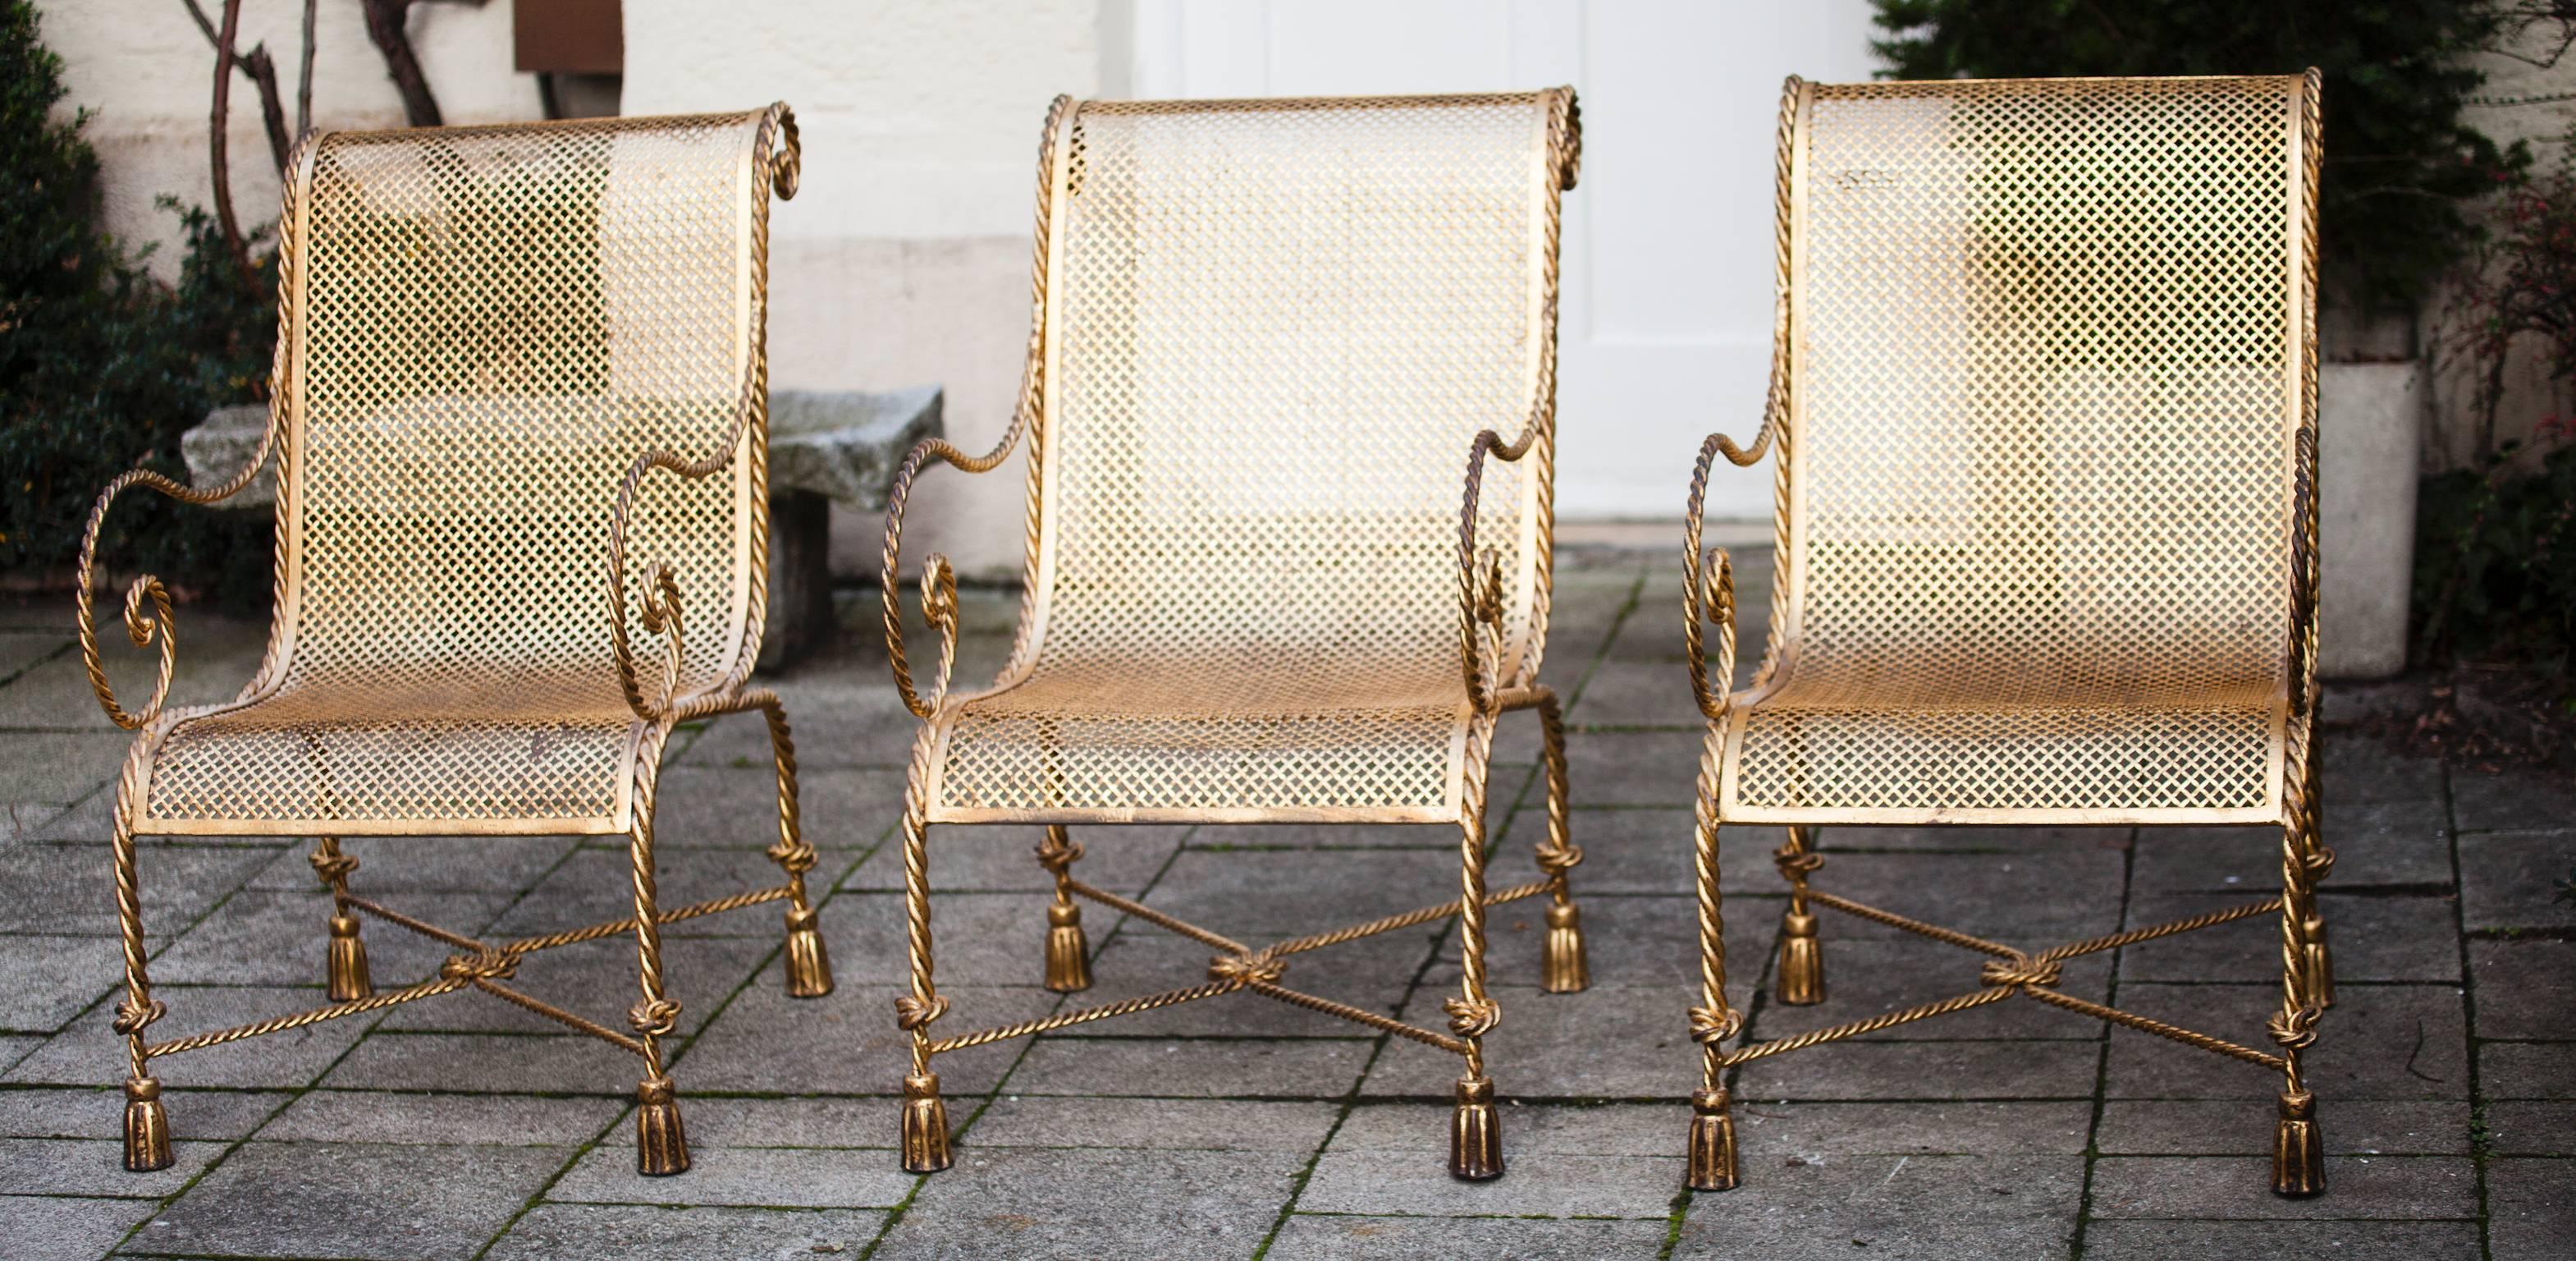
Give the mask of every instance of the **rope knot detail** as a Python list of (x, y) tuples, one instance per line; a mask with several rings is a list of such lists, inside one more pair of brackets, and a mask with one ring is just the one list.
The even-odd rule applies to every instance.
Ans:
[(1085, 849), (1080, 841), (1069, 841), (1061, 847), (1052, 844), (1051, 840), (1042, 842), (1037, 846), (1036, 860), (1041, 866), (1060, 876), (1085, 856)]
[(2290, 1049), (2302, 1049), (2312, 1044), (2317, 1036), (2315, 1026), (2322, 1010), (2311, 1005), (2292, 1011), (2277, 1012), (2266, 1023), (2267, 1031), (2277, 1044)]
[(1501, 1015), (1500, 1006), (1490, 1000), (1473, 1000), (1461, 997), (1453, 997), (1443, 1001), (1443, 1010), (1448, 1016), (1448, 1026), (1457, 1036), (1470, 1038), (1481, 1037), (1498, 1025)]
[(1982, 967), (1980, 973), (1981, 984), (1988, 987), (2021, 986), (2054, 987), (2061, 979), (2060, 965), (2054, 959), (2019, 957), (2008, 960), (1988, 960)]
[(765, 852), (781, 869), (792, 875), (802, 875), (811, 870), (817, 863), (817, 852), (812, 846), (801, 841), (791, 845), (782, 841), (771, 846)]
[(115, 1033), (129, 1036), (134, 1035), (166, 1014), (166, 1005), (159, 1000), (151, 1000), (138, 1006), (129, 998), (118, 1002), (111, 1026)]
[(1822, 867), (1825, 861), (1822, 855), (1799, 847), (1793, 843), (1783, 845), (1773, 851), (1775, 865), (1784, 878), (1794, 881), (1801, 881)]
[(665, 999), (651, 999), (638, 1002), (628, 1013), (629, 1022), (639, 1035), (649, 1037), (669, 1036), (675, 1029), (681, 1008), (678, 1003)]
[(440, 967), (440, 977), (453, 981), (472, 981), (490, 979), (505, 979), (514, 975), (518, 960), (516, 955), (487, 950), (471, 954), (458, 954), (450, 956)]
[(1734, 1037), (1741, 1029), (1744, 1017), (1737, 1010), (1693, 1007), (1689, 1009), (1690, 1034), (1694, 1041), (1704, 1045), (1715, 1045)]
[(1260, 983), (1275, 983), (1284, 973), (1284, 963), (1265, 953), (1249, 955), (1219, 955), (1211, 958), (1208, 968), (1209, 979), (1217, 981), (1235, 981), (1247, 984)]
[(926, 1001), (911, 995), (900, 995), (894, 999), (898, 1028), (907, 1031), (917, 1030), (944, 1016), (949, 1008), (949, 1001), (944, 995), (934, 995)]
[(1558, 846), (1543, 844), (1536, 851), (1535, 857), (1537, 865), (1544, 874), (1553, 877), (1571, 869), (1581, 863), (1586, 855), (1579, 846), (1568, 844)]
[(2319, 845), (2312, 851), (2302, 856), (2302, 860), (2311, 881), (2321, 881), (2330, 873), (2336, 860), (2336, 852), (2332, 847)]
[(326, 883), (336, 883), (355, 871), (359, 865), (359, 859), (343, 853), (324, 853), (316, 851), (307, 855), (309, 862), (319, 879)]

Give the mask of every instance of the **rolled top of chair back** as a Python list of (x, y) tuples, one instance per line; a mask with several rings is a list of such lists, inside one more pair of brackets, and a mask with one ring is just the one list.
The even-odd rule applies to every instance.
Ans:
[[(1511, 439), (1550, 420), (1559, 193), (1574, 175), (1570, 92), (1297, 101), (1085, 102), (1071, 111), (1055, 148), (1041, 430), (1046, 654), (1110, 659), (1141, 636), (1258, 674), (1391, 665), (1457, 686), (1459, 506), (1470, 447), (1480, 430)], [(1517, 655), (1530, 652), (1545, 623), (1541, 569), (1553, 441), (1544, 431), (1521, 464), (1495, 463), (1485, 477), (1478, 540), (1501, 558)]]
[(2278, 682), (2289, 655), (2299, 430), (2313, 414), (2312, 85), (2295, 77), (1882, 83), (1798, 88), (1790, 168), (1792, 357), (1787, 571), (1799, 673), (1868, 672), (1899, 700), (1909, 679), (1978, 670), (1999, 698), (2052, 695), (2069, 674), (2168, 688)]
[(702, 687), (742, 668), (760, 613), (757, 549), (766, 545), (762, 408), (767, 195), (794, 188), (793, 128), (779, 108), (739, 114), (320, 135), (289, 189), (283, 272), (291, 452), (281, 513), (297, 671), (346, 671), (392, 683), (462, 664), (506, 666), (550, 678), (583, 677), (610, 662), (606, 552), (619, 483), (637, 457), (657, 447), (691, 462), (737, 447), (732, 467), (697, 481), (657, 473), (647, 480), (627, 540), (635, 588), (660, 560), (675, 565), (688, 627), (685, 687)]

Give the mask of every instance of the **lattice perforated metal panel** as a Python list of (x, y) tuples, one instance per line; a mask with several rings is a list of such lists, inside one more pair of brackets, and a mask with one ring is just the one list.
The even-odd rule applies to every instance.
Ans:
[[(636, 456), (655, 446), (697, 459), (726, 438), (758, 350), (753, 161), (764, 113), (324, 136), (317, 144), (303, 207), (304, 288), (286, 333), (298, 346), (281, 539), (287, 554), (277, 652), (248, 704), (180, 723), (159, 746), (145, 804), (150, 817), (227, 820), (601, 820), (617, 811), (634, 717), (620, 696), (608, 629), (607, 541), (619, 482)], [(664, 558), (674, 563), (687, 610), (685, 693), (746, 670), (750, 542), (762, 505), (755, 457), (713, 477), (647, 479), (628, 541), (639, 571)]]
[(2277, 801), (2277, 742), (2287, 694), (2293, 442), (2301, 401), (2299, 78), (1817, 85), (1800, 121), (1795, 227), (1787, 640), (1773, 686), (1737, 712), (1731, 810), (1891, 811), (1922, 817), (1984, 811), (2250, 811)]
[[(997, 812), (1413, 811), (1420, 817), (1454, 818), (1466, 699), (1458, 640), (1458, 516), (1469, 445), (1481, 429), (1517, 436), (1531, 415), (1541, 344), (1540, 302), (1554, 272), (1541, 225), (1560, 174), (1550, 152), (1550, 94), (1466, 98), (1234, 103), (1082, 104), (1072, 124), (1050, 283), (1044, 556), (1029, 637), (995, 693), (952, 706), (934, 807), (949, 817)], [(1545, 442), (1519, 467), (1496, 462), (1485, 479), (1479, 537), (1502, 555), (1516, 659), (1533, 646)]]

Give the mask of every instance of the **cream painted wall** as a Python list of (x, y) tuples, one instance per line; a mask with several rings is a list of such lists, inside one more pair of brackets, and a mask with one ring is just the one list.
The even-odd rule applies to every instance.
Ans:
[[(161, 194), (211, 208), (208, 120), (214, 61), (211, 47), (178, 0), (38, 0), (41, 39), (63, 60), (68, 97), (57, 112), (92, 111), (85, 133), (102, 161), (105, 227), (133, 246), (158, 243), (151, 265), (164, 277), (175, 275), (178, 262), (177, 217), (154, 204)], [(451, 122), (489, 122), (541, 116), (535, 77), (512, 72), (511, 0), (485, 0), (484, 4), (434, 3), (415, 7), (409, 33), (446, 117)], [(353, 0), (326, 0), (318, 8), (313, 104), (316, 127), (372, 128), (404, 125), (403, 109)], [(279, 188), (254, 86), (236, 74), (227, 129), (235, 209), (246, 227), (275, 221)], [(302, 5), (299, 0), (243, 0), (239, 49), (264, 41), (276, 62), (289, 125), (293, 126)], [(201, 0), (210, 16), (220, 16), (221, 0)]]
[[(893, 388), (933, 382), (945, 386), (948, 435), (963, 449), (984, 450), (1006, 427), (1027, 336), (1030, 235), (1040, 123), (1054, 94), (1124, 94), (1126, 49), (1124, 0), (769, 0), (723, 7), (720, 19), (700, 0), (625, 0), (627, 59), (622, 108), (628, 115), (745, 107), (783, 99), (797, 111), (804, 162), (799, 198), (773, 208), (770, 345), (773, 383), (782, 388)], [(942, 549), (970, 576), (1016, 577), (1025, 468), (1019, 458), (976, 478), (945, 469), (925, 475), (906, 529), (911, 559)], [(853, 515), (835, 523), (835, 570), (874, 573), (877, 520)]]

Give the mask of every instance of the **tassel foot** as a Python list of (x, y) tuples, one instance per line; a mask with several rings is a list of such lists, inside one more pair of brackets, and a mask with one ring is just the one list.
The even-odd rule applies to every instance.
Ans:
[(130, 1172), (151, 1172), (169, 1168), (174, 1162), (169, 1126), (157, 1079), (146, 1077), (127, 1080), (124, 1087), (127, 1102), (124, 1114), (124, 1165)]
[(1824, 969), (1816, 917), (1811, 913), (1788, 912), (1783, 915), (1776, 997), (1782, 1004), (1798, 1006), (1822, 1003), (1826, 996)]
[(638, 1174), (645, 1176), (669, 1176), (687, 1172), (691, 1163), (682, 1122), (671, 1082), (666, 1078), (651, 1078), (639, 1083), (636, 1129)]
[(930, 1173), (948, 1169), (952, 1163), (947, 1115), (939, 1089), (939, 1079), (935, 1073), (906, 1075), (904, 1079), (905, 1098), (901, 1119), (900, 1145), (903, 1168), (911, 1173)]
[(2304, 1091), (2296, 1094), (2283, 1093), (2279, 1101), (2279, 1116), (2273, 1160), (2273, 1191), (2285, 1197), (2304, 1197), (2323, 1193), (2326, 1182), (2320, 1129), (2314, 1117), (2314, 1096)]
[(1570, 993), (1583, 991), (1590, 986), (1584, 939), (1577, 909), (1572, 903), (1549, 905), (1546, 914), (1547, 928), (1543, 956), (1543, 990), (1550, 993)]
[(1687, 1142), (1688, 1184), (1693, 1190), (1712, 1192), (1731, 1190), (1738, 1185), (1737, 1147), (1728, 1094), (1723, 1089), (1695, 1091), (1692, 1097), (1693, 1115)]
[(819, 913), (812, 908), (789, 909), (786, 915), (787, 938), (785, 955), (788, 993), (793, 998), (819, 998), (833, 993), (834, 983), (827, 951), (816, 924)]
[(1457, 1083), (1449, 1170), (1453, 1177), (1463, 1180), (1483, 1181), (1500, 1177), (1504, 1170), (1499, 1120), (1493, 1104), (1493, 1085), (1487, 1077), (1462, 1077)]
[(1081, 921), (1081, 907), (1076, 903), (1060, 902), (1049, 905), (1047, 913), (1049, 926), (1045, 950), (1045, 988), (1065, 994), (1086, 990), (1092, 985), (1088, 943)]
[(365, 942), (360, 935), (360, 921), (353, 915), (333, 915), (329, 921), (329, 937), (326, 969), (329, 999), (337, 1004), (370, 998), (374, 993)]

